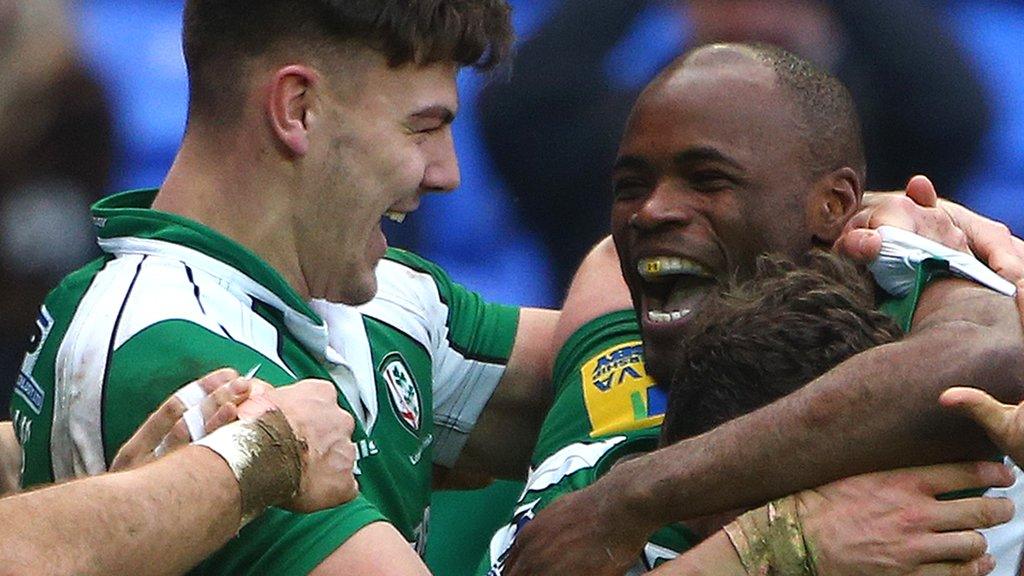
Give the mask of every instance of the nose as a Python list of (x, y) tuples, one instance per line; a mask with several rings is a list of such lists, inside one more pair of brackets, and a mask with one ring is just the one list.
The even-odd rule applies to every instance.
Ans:
[(652, 230), (667, 225), (686, 225), (693, 221), (696, 212), (689, 194), (679, 186), (675, 185), (671, 182), (661, 182), (643, 199), (629, 219), (630, 226), (639, 230)]
[(422, 185), (425, 190), (435, 192), (446, 192), (456, 189), (460, 184), (460, 170), (450, 129), (446, 130), (444, 136), (425, 146), (426, 160)]

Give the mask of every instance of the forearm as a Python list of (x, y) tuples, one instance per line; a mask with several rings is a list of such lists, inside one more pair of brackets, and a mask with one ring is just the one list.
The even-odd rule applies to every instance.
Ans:
[(650, 573), (651, 576), (746, 576), (746, 572), (727, 537), (723, 531), (720, 530), (713, 535), (677, 558), (659, 567)]
[[(670, 521), (740, 507), (756, 505), (775, 497), (859, 473), (911, 465), (982, 459), (994, 455), (994, 448), (978, 427), (962, 417), (943, 411), (935, 400), (947, 386), (968, 381), (1002, 399), (1019, 398), (1022, 369), (1018, 333), (1004, 334), (1000, 327), (947, 320), (905, 340), (861, 353), (795, 393), (767, 407), (730, 422), (706, 434), (671, 446), (649, 457), (625, 463), (607, 476), (617, 482), (636, 511), (631, 513), (654, 528)], [(1017, 322), (1011, 299), (986, 303), (995, 316), (1004, 312), (1011, 323)], [(632, 477), (650, 479), (642, 483), (625, 481)], [(643, 467), (643, 475), (636, 475), (631, 466)]]
[[(476, 423), (449, 479), (466, 478), (465, 473), (469, 472), (471, 478), (479, 478), (481, 472), (499, 478), (520, 479), (525, 477), (531, 455), (542, 423), (552, 401), (550, 369), (555, 351), (550, 344), (559, 315), (558, 311), (524, 308), (521, 314), (512, 351), (503, 376)], [(449, 483), (446, 488), (458, 488), (462, 486)]]
[(98, 476), (11, 497), (0, 501), (0, 542), (4, 542), (0, 563), (9, 574), (182, 574), (226, 543), (239, 527), (240, 499), (238, 483), (224, 460), (211, 450), (201, 447), (187, 447), (149, 465), (130, 471)]

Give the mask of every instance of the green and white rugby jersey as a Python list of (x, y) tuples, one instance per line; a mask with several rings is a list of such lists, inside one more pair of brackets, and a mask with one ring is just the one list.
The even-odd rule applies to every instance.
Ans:
[[(624, 310), (598, 317), (578, 329), (560, 351), (553, 373), (555, 397), (541, 430), (524, 491), (511, 515), (511, 521), (494, 534), (486, 557), (479, 564), (478, 574), (501, 575), (507, 553), (520, 529), (543, 509), (562, 496), (592, 484), (623, 456), (655, 450), (667, 403), (667, 393), (648, 376), (644, 366), (641, 335), (632, 310)], [(630, 575), (642, 573), (688, 549), (699, 540), (681, 524), (665, 528), (653, 535)], [(887, 300), (881, 308), (908, 331), (920, 296), (928, 282), (945, 274), (946, 266), (942, 260), (928, 259), (916, 264), (912, 288), (904, 297)], [(991, 550), (1001, 567), (1016, 562), (1024, 534), (1024, 519), (1019, 513), (1013, 522), (984, 532)], [(1011, 497), (1024, 510), (1024, 482), (1019, 482), (1011, 489), (989, 491), (991, 495)]]
[(193, 221), (149, 209), (155, 190), (114, 195), (93, 207), (104, 257), (66, 278), (47, 298), (39, 317), (37, 338), (22, 367), (12, 408), (24, 454), (23, 486), (103, 472), (123, 442), (161, 402), (182, 385), (225, 365), (243, 373), (258, 365), (257, 377), (279, 386), (310, 377), (329, 379), (338, 386), (338, 404), (355, 416), (361, 494), (353, 503), (306, 516), (272, 509), (242, 530), (241, 534), (195, 570), (199, 574), (306, 574), (361, 527), (386, 518), (410, 541), (423, 542), (430, 492), (432, 463), (451, 466), (502, 374), (514, 340), (519, 310), (485, 303), (478, 296), (451, 282), (439, 268), (409, 253), (391, 249), (378, 268), (379, 295), (361, 308), (302, 300), (272, 268), (242, 246)]
[[(553, 373), (555, 399), (543, 425), (532, 458), (530, 474), (509, 523), (493, 536), (488, 553), (479, 566), (478, 574), (501, 574), (506, 554), (518, 531), (541, 510), (562, 496), (592, 484), (623, 456), (655, 450), (667, 402), (667, 392), (647, 376), (639, 330), (633, 310), (624, 310), (602, 316), (587, 323), (569, 338), (557, 357)], [(693, 545), (697, 539), (681, 525), (659, 531), (646, 546), (641, 564), (648, 569)]]

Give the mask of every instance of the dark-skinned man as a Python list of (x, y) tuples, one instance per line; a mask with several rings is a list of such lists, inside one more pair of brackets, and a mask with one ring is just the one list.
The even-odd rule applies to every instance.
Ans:
[[(673, 339), (715, 283), (737, 272), (744, 275), (762, 250), (774, 249), (798, 256), (814, 245), (826, 246), (838, 240), (860, 201), (864, 169), (852, 113), (829, 79), (772, 50), (712, 45), (675, 62), (644, 91), (627, 126), (616, 169), (612, 227), (621, 264), (644, 336), (648, 364), (654, 377), (670, 374)], [(522, 530), (508, 560), (506, 574), (580, 573), (621, 574), (635, 559), (648, 535), (670, 521), (758, 504), (784, 494), (857, 473), (900, 466), (988, 457), (994, 449), (968, 420), (942, 412), (934, 400), (943, 388), (968, 381), (985, 387), (998, 398), (1015, 402), (1019, 397), (1020, 332), (1011, 300), (967, 282), (936, 282), (920, 298), (913, 330), (904, 341), (856, 356), (792, 396), (699, 437), (617, 467), (590, 488), (561, 498)], [(592, 315), (612, 293), (610, 280), (583, 299)], [(922, 217), (929, 226), (953, 226), (946, 213), (935, 210)], [(956, 351), (962, 359), (956, 366), (929, 361), (938, 352)], [(592, 410), (582, 421), (586, 437), (598, 427)], [(571, 327), (557, 331), (563, 338), (574, 330), (567, 306), (561, 321)], [(640, 401), (638, 414), (654, 417), (653, 404)], [(640, 427), (656, 424), (639, 416), (622, 425)], [(863, 223), (878, 224), (878, 212)], [(896, 215), (907, 206), (886, 207)], [(623, 410), (605, 406), (604, 414)], [(636, 390), (647, 394), (653, 383)]]

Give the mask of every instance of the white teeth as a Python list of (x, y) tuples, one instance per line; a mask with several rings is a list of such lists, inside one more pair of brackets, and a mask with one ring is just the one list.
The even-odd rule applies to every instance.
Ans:
[(652, 322), (659, 323), (671, 321), (671, 314), (652, 310), (648, 312), (648, 317)]
[(389, 210), (385, 212), (385, 216), (389, 219), (397, 223), (402, 223), (406, 217), (406, 213)]
[(647, 315), (649, 320), (654, 323), (665, 323), (682, 319), (690, 313), (690, 309), (686, 309), (682, 310), (676, 310), (668, 312), (653, 310), (648, 311)]
[(670, 316), (672, 320), (678, 320), (683, 318), (684, 316), (689, 314), (689, 310), (678, 310), (670, 312)]
[(684, 274), (712, 278), (712, 272), (704, 266), (691, 260), (677, 257), (651, 257), (638, 260), (637, 265), (638, 273), (646, 280), (672, 275)]

